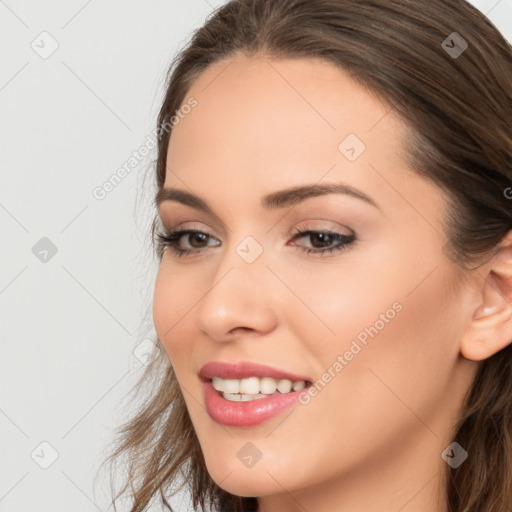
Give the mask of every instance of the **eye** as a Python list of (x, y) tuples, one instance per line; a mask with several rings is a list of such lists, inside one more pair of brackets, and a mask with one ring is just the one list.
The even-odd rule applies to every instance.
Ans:
[[(309, 237), (311, 241), (315, 241), (312, 244), (313, 248), (298, 246), (297, 247), (301, 250), (307, 253), (317, 253), (324, 254), (342, 250), (355, 241), (355, 234), (347, 235), (326, 230), (319, 231), (309, 230), (303, 230), (297, 229), (292, 240)], [(332, 245), (336, 242), (336, 245)]]
[[(204, 246), (204, 242), (210, 240), (208, 239), (215, 240), (207, 233), (196, 230), (173, 230), (169, 232), (163, 231), (157, 233), (157, 250), (160, 254), (165, 247), (169, 247), (177, 257), (188, 255), (187, 254), (200, 252)], [(182, 238), (185, 238), (190, 236), (189, 242), (191, 243), (192, 247), (191, 249), (184, 249), (179, 247), (179, 243)]]
[[(199, 253), (206, 247), (208, 247), (208, 241), (215, 240), (210, 234), (198, 230), (184, 229), (186, 230), (179, 229), (168, 232), (164, 231), (156, 233), (157, 243), (157, 251), (160, 255), (166, 247), (169, 247), (175, 255), (179, 257), (186, 256), (193, 253)], [(314, 253), (325, 254), (343, 250), (357, 239), (354, 234), (348, 235), (326, 230), (318, 231), (297, 229), (291, 241), (303, 238), (309, 237), (312, 242), (312, 247), (304, 247), (295, 243), (290, 244), (307, 253)], [(180, 247), (180, 242), (182, 239), (187, 240), (188, 236), (189, 249)], [(217, 243), (212, 246), (217, 246), (221, 243)]]

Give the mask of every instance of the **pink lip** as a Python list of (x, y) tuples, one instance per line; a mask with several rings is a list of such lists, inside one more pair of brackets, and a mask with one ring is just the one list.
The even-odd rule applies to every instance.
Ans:
[(297, 391), (284, 394), (269, 395), (268, 397), (244, 402), (238, 402), (226, 400), (219, 391), (215, 390), (211, 381), (202, 380), (203, 388), (207, 411), (211, 418), (222, 425), (245, 427), (256, 425), (275, 417), (286, 409), (297, 403), (301, 392), (307, 391), (307, 387)]
[[(223, 425), (236, 426), (251, 426), (259, 424), (276, 416), (297, 402), (301, 392), (307, 391), (308, 385), (312, 381), (306, 377), (290, 373), (276, 368), (249, 362), (239, 362), (234, 364), (212, 361), (202, 366), (199, 373), (202, 382), (206, 406), (208, 413), (213, 420)], [(289, 393), (270, 395), (264, 398), (241, 402), (230, 401), (224, 398), (221, 393), (214, 388), (211, 379), (216, 376), (225, 379), (241, 379), (254, 376), (259, 377), (271, 377), (278, 380), (287, 379), (293, 382), (300, 381), (306, 381), (306, 388)]]
[(308, 377), (297, 375), (272, 367), (250, 362), (226, 363), (218, 361), (212, 361), (202, 366), (199, 373), (200, 377), (204, 379), (211, 379), (214, 377), (219, 377), (225, 379), (240, 379), (254, 376), (259, 377), (271, 377), (277, 379), (287, 379), (293, 382), (298, 381), (312, 382)]

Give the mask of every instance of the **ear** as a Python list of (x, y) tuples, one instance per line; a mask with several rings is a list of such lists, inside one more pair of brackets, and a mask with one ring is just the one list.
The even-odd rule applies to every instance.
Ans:
[(498, 253), (492, 257), (490, 262), (476, 270), (479, 275), (478, 279), (481, 283), (478, 288), (478, 307), (472, 311), (470, 320), (461, 342), (461, 353), (468, 360), (479, 361), (489, 358), (512, 342), (512, 230), (501, 240)]

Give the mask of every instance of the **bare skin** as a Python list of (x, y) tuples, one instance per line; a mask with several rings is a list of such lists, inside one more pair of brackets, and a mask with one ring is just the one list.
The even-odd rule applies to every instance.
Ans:
[[(160, 203), (159, 212), (165, 229), (196, 229), (211, 236), (202, 242), (190, 235), (181, 238), (179, 247), (199, 252), (179, 257), (166, 247), (155, 284), (153, 316), (156, 330), (175, 370), (211, 476), (218, 485), (236, 496), (258, 496), (260, 512), (383, 512), (446, 512), (441, 475), (447, 464), (440, 455), (452, 441), (451, 429), (459, 414), (462, 400), (476, 373), (480, 361), (503, 349), (512, 339), (512, 235), (505, 240), (504, 249), (474, 272), (463, 271), (446, 256), (443, 214), (447, 198), (441, 188), (414, 173), (404, 161), (407, 127), (383, 104), (334, 65), (314, 60), (277, 60), (239, 56), (213, 66), (198, 78), (186, 95), (197, 99), (198, 105), (175, 127), (170, 140), (165, 185), (194, 193), (211, 206), (214, 216), (174, 201)], [(210, 360), (259, 362), (318, 380), (367, 328), (385, 315), (388, 321), (361, 348), (307, 405), (299, 404), (277, 417), (254, 427), (234, 427), (217, 424), (207, 413), (198, 372)], [(311, 197), (293, 206), (266, 211), (259, 202), (264, 195), (294, 186), (343, 182), (369, 195), (377, 206), (343, 193)], [(295, 229), (355, 235), (355, 240), (337, 252), (309, 254), (300, 249), (334, 248), (339, 243), (308, 235), (293, 239)], [(250, 235), (264, 250), (250, 265), (235, 250)], [(237, 452), (250, 440), (263, 455), (250, 469), (240, 462)], [(359, 156), (354, 152), (339, 143), (354, 133), (367, 147)], [(390, 318), (393, 303), (402, 307)]]

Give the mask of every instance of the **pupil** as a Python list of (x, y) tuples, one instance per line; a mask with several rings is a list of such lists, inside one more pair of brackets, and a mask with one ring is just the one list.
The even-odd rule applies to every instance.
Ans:
[[(313, 240), (318, 239), (322, 240), (321, 239), (323, 238), (324, 246), (326, 243), (325, 237), (327, 237), (327, 245), (329, 245), (329, 239), (330, 235), (326, 233), (319, 233), (313, 235)], [(315, 247), (317, 247), (317, 245), (315, 243), (311, 244)], [(320, 247), (322, 247), (322, 244), (320, 244)]]
[[(193, 241), (195, 240), (196, 241), (199, 239), (203, 238), (202, 242), (203, 241), (204, 243), (204, 241), (208, 235), (207, 235), (200, 233), (194, 233), (191, 242), (192, 242), (191, 245), (195, 247), (196, 247)], [(202, 241), (199, 241), (199, 245), (201, 242)], [(199, 246), (201, 246), (200, 244)]]

